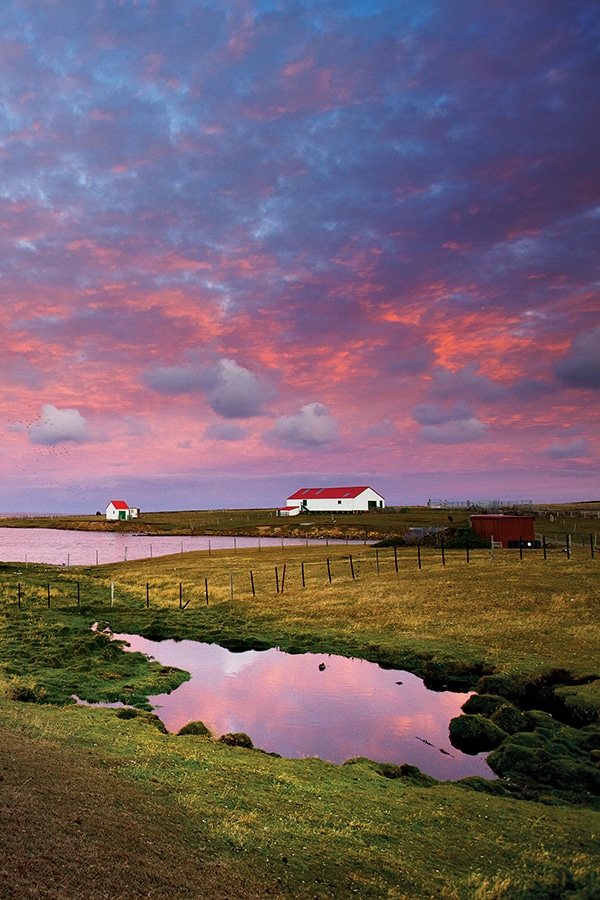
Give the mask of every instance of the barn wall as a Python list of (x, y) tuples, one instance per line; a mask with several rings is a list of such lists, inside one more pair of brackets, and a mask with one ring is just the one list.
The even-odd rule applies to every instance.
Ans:
[(373, 501), (377, 504), (377, 508), (382, 508), (386, 505), (384, 499), (372, 489), (369, 489), (364, 491), (356, 497), (308, 497), (305, 499), (294, 499), (288, 498), (288, 505), (304, 503), (308, 511), (317, 512), (327, 512), (331, 513), (338, 512), (342, 513), (347, 512), (368, 511), (369, 507), (369, 501)]
[(535, 521), (534, 517), (523, 516), (489, 515), (475, 515), (470, 517), (471, 526), (477, 535), (483, 539), (501, 542), (503, 547), (507, 547), (509, 541), (518, 541), (522, 538), (526, 542), (535, 541), (534, 525)]

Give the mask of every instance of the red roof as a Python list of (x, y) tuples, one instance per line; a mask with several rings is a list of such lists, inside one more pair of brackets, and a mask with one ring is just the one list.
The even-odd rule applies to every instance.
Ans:
[(124, 510), (129, 509), (128, 505), (125, 501), (119, 500), (114, 500), (110, 501), (109, 506), (112, 502), (113, 507), (116, 509), (122, 509)]
[(353, 486), (349, 487), (321, 488), (302, 488), (287, 498), (289, 500), (328, 499), (344, 499), (355, 498), (370, 488), (367, 486)]

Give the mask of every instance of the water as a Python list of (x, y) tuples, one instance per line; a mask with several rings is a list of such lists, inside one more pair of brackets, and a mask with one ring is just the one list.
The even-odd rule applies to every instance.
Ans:
[[(282, 538), (266, 538), (222, 536), (151, 536), (145, 535), (38, 528), (20, 528), (0, 527), (0, 561), (43, 563), (54, 565), (65, 565), (90, 566), (198, 550), (210, 550), (278, 546), (282, 546)], [(284, 539), (284, 545), (323, 544), (323, 540)], [(340, 544), (345, 541), (329, 541)]]
[(226, 733), (242, 731), (249, 735), (257, 748), (291, 758), (316, 757), (336, 763), (358, 756), (399, 765), (408, 761), (439, 780), (457, 780), (472, 774), (495, 779), (483, 753), (474, 757), (460, 752), (448, 742), (448, 721), (458, 714), (469, 693), (435, 692), (427, 690), (421, 680), (411, 673), (384, 669), (367, 661), (323, 654), (287, 654), (277, 649), (233, 653), (219, 645), (188, 641), (151, 641), (140, 636), (119, 634), (114, 637), (128, 642), (132, 651), (140, 651), (168, 665), (191, 672), (191, 679), (171, 693), (148, 698), (169, 732), (176, 732), (189, 721), (201, 720), (216, 738)]

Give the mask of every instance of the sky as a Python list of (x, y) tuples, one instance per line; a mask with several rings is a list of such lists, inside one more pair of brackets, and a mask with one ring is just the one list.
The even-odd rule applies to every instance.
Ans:
[(370, 485), (392, 505), (426, 504), (429, 499), (558, 502), (600, 499), (600, 115), (600, 6), (593, 0), (4, 0), (0, 13), (0, 510), (95, 513), (117, 498), (146, 510), (278, 507), (299, 487)]

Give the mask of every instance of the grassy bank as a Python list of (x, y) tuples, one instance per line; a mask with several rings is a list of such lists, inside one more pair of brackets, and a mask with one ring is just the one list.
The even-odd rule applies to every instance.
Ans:
[(410, 771), (404, 777), (388, 778), (367, 760), (336, 767), (316, 760), (288, 761), (250, 750), (228, 747), (205, 738), (162, 735), (146, 720), (120, 720), (114, 711), (48, 707), (16, 709), (3, 702), (0, 746), (4, 752), (2, 822), (17, 866), (4, 871), (5, 896), (78, 897), (234, 897), (272, 896), (306, 898), (368, 897), (373, 898), (516, 898), (564, 895), (540, 892), (540, 885), (556, 886), (569, 879), (583, 891), (575, 896), (592, 898), (598, 886), (594, 873), (597, 859), (600, 813), (587, 809), (519, 801), (453, 784), (431, 784)]
[[(572, 896), (584, 900), (600, 893), (596, 874), (600, 829), (595, 773), (600, 749), (598, 726), (573, 727), (534, 709), (553, 705), (565, 717), (593, 723), (600, 707), (597, 679), (599, 624), (598, 564), (582, 548), (569, 559), (559, 551), (535, 553), (472, 551), (467, 564), (465, 552), (422, 548), (420, 566), (416, 548), (397, 550), (339, 546), (186, 554), (84, 569), (5, 565), (0, 571), (2, 722), (0, 729), (4, 793), (0, 813), (21, 865), (4, 871), (5, 896), (168, 897), (226, 896), (448, 898), (471, 900)], [(316, 760), (286, 760), (201, 737), (165, 734), (148, 712), (126, 720), (116, 711), (65, 706), (72, 692), (91, 700), (119, 699), (143, 707), (146, 694), (178, 683), (182, 675), (115, 648), (105, 636), (88, 630), (94, 621), (108, 622), (115, 631), (215, 640), (237, 647), (277, 645), (295, 651), (316, 649), (363, 657), (423, 674), (431, 684), (466, 684), (503, 704), (486, 714), (492, 724), (527, 715), (495, 752), (508, 774), (495, 782), (436, 783), (413, 769), (360, 760), (339, 767)], [(82, 887), (85, 872), (92, 873), (95, 895)], [(68, 873), (67, 890), (59, 888), (64, 868)], [(106, 848), (116, 861), (106, 867)]]

